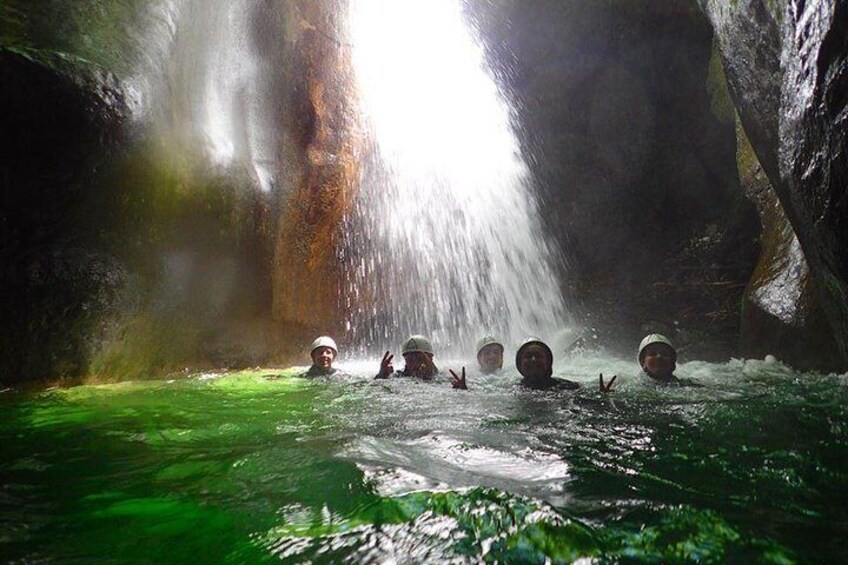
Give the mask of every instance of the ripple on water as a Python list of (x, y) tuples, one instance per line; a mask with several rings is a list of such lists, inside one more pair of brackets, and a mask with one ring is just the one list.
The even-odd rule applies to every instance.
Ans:
[[(844, 376), (799, 374), (769, 363), (734, 361), (722, 365), (682, 364), (681, 375), (694, 377), (706, 386), (698, 389), (661, 389), (627, 378), (613, 395), (604, 398), (593, 388), (604, 359), (581, 358), (583, 390), (555, 394), (522, 390), (513, 372), (487, 378), (469, 373), (469, 391), (453, 390), (447, 382), (423, 383), (408, 379), (374, 382), (369, 371), (342, 379), (298, 380), (280, 371), (238, 372), (213, 378), (90, 387), (3, 398), (0, 521), (4, 554), (19, 560), (34, 558), (175, 562), (186, 557), (243, 561), (372, 561), (535, 562), (601, 558), (613, 561), (833, 561), (844, 553), (848, 519), (848, 396)], [(101, 544), (104, 538), (116, 539), (107, 556)]]

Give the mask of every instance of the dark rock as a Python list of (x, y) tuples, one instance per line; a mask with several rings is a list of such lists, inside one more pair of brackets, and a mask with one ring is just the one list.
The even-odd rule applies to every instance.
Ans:
[(778, 15), (767, 0), (741, 0), (737, 2), (727, 2), (720, 0), (699, 0), (711, 22), (722, 59), (724, 73), (727, 78), (727, 86), (747, 135), (756, 150), (758, 159), (770, 179), (779, 179), (777, 151), (778, 139), (778, 120), (781, 96), (781, 71), (780, 67), (781, 39)]
[(3, 349), (0, 355), (0, 378), (5, 381), (74, 375), (84, 369), (89, 333), (94, 330), (123, 276), (121, 267), (97, 241), (110, 212), (93, 180), (101, 163), (121, 145), (128, 111), (118, 82), (109, 74), (56, 55), (0, 49), (0, 129), (7, 140), (0, 162), (1, 201), (0, 208), (0, 313)]
[(709, 0), (702, 0), (701, 5), (712, 23), (722, 54), (731, 94), (754, 150), (777, 195), (808, 262), (814, 283), (841, 354), (843, 367), (848, 366), (848, 181), (848, 155), (846, 151), (846, 131), (848, 88), (848, 2), (840, 1), (770, 3), (763, 0), (750, 0), (729, 3)]
[(782, 63), (783, 75), (779, 149), (780, 174), (788, 192), (786, 196), (792, 211), (789, 215), (822, 294), (825, 311), (829, 318), (846, 367), (848, 364), (848, 1), (807, 2), (795, 0), (788, 2), (784, 13)]
[[(537, 183), (545, 232), (563, 250), (569, 268), (563, 274), (564, 292), (589, 315), (589, 325), (607, 324), (605, 341), (618, 337), (627, 348), (638, 342), (645, 320), (664, 320), (694, 335), (692, 354), (721, 358), (735, 353), (738, 331), (738, 306), (757, 253), (755, 211), (739, 191), (735, 165), (733, 116), (716, 116), (711, 95), (705, 87), (711, 70), (712, 36), (708, 20), (688, 2), (538, 2), (470, 3), (496, 74), (515, 105), (521, 144)], [(697, 350), (708, 344), (716, 345), (713, 351)]]
[(782, 207), (740, 124), (737, 129), (740, 183), (747, 196), (756, 203), (762, 226), (761, 234), (762, 254), (746, 288), (742, 311), (740, 352), (744, 357), (761, 358), (771, 354), (797, 369), (837, 370), (839, 355), (832, 331), (821, 307), (820, 295), (796, 236)]

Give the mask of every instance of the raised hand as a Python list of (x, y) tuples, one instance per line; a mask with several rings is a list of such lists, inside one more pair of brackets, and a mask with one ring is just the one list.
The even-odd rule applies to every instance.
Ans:
[(601, 393), (607, 394), (613, 391), (612, 386), (617, 377), (615, 374), (605, 385), (604, 380), (603, 373), (599, 373), (599, 389)]
[(394, 372), (394, 368), (392, 363), (393, 355), (390, 351), (386, 351), (381, 361), (380, 368), (376, 378), (387, 378)]
[(466, 390), (468, 389), (466, 381), (466, 370), (464, 366), (462, 368), (461, 377), (451, 369), (449, 371), (453, 379), (452, 383), (453, 389), (459, 389)]

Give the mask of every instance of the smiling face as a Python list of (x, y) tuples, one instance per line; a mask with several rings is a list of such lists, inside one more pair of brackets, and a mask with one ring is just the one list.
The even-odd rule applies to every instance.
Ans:
[(405, 371), (416, 377), (428, 378), (434, 375), (436, 371), (432, 359), (432, 355), (424, 352), (416, 351), (404, 353), (405, 367)]
[(524, 347), (521, 351), (518, 357), (518, 370), (526, 379), (537, 379), (549, 377), (552, 371), (551, 361), (549, 355), (548, 350), (539, 344), (531, 344)]
[(491, 373), (503, 367), (503, 348), (500, 344), (492, 343), (494, 344), (489, 344), (480, 349), (477, 355), (478, 362), (483, 373)]
[(311, 354), (313, 364), (317, 367), (326, 370), (330, 369), (334, 360), (336, 353), (331, 347), (325, 346), (314, 348)]
[(670, 379), (676, 367), (676, 354), (673, 348), (666, 344), (662, 343), (655, 343), (647, 346), (643, 349), (641, 365), (644, 371), (649, 375), (655, 378), (662, 379)]

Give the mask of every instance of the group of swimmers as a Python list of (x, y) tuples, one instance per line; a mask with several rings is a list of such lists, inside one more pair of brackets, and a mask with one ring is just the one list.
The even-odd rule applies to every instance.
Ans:
[[(581, 386), (577, 382), (553, 377), (553, 353), (550, 347), (539, 338), (529, 337), (522, 342), (515, 355), (515, 365), (522, 378), (521, 385), (534, 389), (575, 389)], [(411, 377), (426, 380), (432, 380), (439, 372), (434, 362), (434, 351), (430, 340), (421, 335), (412, 335), (402, 344), (403, 369), (395, 371), (392, 351), (386, 351), (380, 363), (375, 379), (385, 379), (393, 377)], [(682, 381), (675, 376), (677, 353), (670, 340), (662, 334), (649, 334), (640, 343), (637, 356), (642, 375), (657, 384), (672, 385), (695, 384)], [(327, 336), (320, 336), (312, 344), (310, 352), (313, 364), (302, 376), (311, 377), (334, 375), (338, 370), (332, 366), (338, 355), (338, 348), (334, 340)], [(502, 369), (505, 348), (502, 342), (491, 336), (484, 336), (477, 344), (477, 360), (481, 374), (496, 374)], [(467, 389), (466, 370), (462, 366), (461, 374), (449, 369), (454, 389)], [(599, 388), (602, 393), (611, 393), (616, 374), (606, 383), (602, 373), (599, 377)]]

